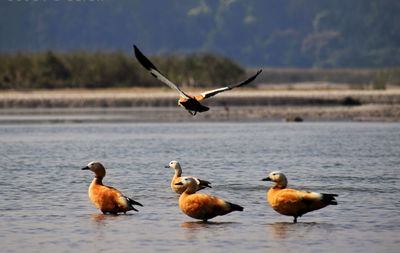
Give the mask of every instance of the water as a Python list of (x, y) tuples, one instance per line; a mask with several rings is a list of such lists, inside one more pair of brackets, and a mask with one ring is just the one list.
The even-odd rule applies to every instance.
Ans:
[[(0, 188), (1, 192), (0, 211), (0, 244), (3, 252), (207, 252), (398, 252), (400, 247), (400, 172), (400, 125), (391, 123), (221, 123), (111, 124), (46, 124), (0, 125)], [(244, 206), (245, 212), (235, 212), (204, 223), (192, 219), (179, 212), (177, 196), (168, 188), (173, 171), (164, 167), (171, 160), (180, 160), (184, 175), (194, 175), (212, 182), (213, 188), (203, 191)], [(299, 223), (291, 224), (292, 218), (275, 213), (265, 202), (266, 189), (272, 184), (259, 181), (274, 169), (284, 171), (291, 187), (339, 194), (339, 206), (329, 206), (299, 218)], [(90, 204), (87, 195), (87, 188), (93, 176), (91, 172), (79, 170), (92, 160), (100, 160), (109, 169), (103, 183), (114, 186), (143, 204), (139, 212), (116, 216), (103, 215)]]

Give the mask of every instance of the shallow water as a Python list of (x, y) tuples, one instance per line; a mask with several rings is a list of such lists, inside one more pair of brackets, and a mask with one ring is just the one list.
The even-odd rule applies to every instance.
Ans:
[[(111, 124), (46, 124), (0, 125), (0, 185), (2, 201), (0, 201), (0, 242), (3, 252), (221, 252), (398, 252), (400, 245), (400, 172), (400, 124), (387, 123), (199, 123), (135, 124), (131, 123)], [(214, 218), (210, 223), (199, 222), (182, 214), (178, 208), (176, 194), (168, 187), (173, 170), (164, 168), (170, 160), (180, 160), (184, 175), (194, 175), (212, 182), (213, 188), (203, 191), (244, 206), (245, 210)], [(272, 184), (259, 181), (273, 170), (282, 170), (287, 176), (291, 187), (339, 194), (339, 206), (330, 206), (299, 218), (299, 223), (293, 225), (292, 218), (276, 214), (265, 202), (266, 189)], [(101, 214), (88, 201), (87, 188), (93, 176), (91, 172), (79, 170), (92, 160), (101, 160), (108, 169), (103, 183), (114, 186), (143, 204), (138, 213), (115, 216)]]

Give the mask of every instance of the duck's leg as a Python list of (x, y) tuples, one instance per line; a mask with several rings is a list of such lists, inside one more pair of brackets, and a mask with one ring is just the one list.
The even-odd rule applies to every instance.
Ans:
[(294, 218), (293, 223), (297, 223), (297, 216), (294, 216)]
[(190, 115), (195, 116), (197, 112), (198, 111), (194, 111), (188, 110), (189, 114), (192, 114)]

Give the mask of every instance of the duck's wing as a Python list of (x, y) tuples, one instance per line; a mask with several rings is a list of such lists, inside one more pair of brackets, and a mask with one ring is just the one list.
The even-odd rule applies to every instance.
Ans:
[(230, 85), (220, 88), (204, 92), (198, 97), (195, 97), (199, 100), (202, 100), (213, 96), (219, 93), (236, 88), (248, 84), (254, 80), (255, 80), (258, 75), (263, 71), (261, 69), (257, 71), (257, 73), (245, 80), (236, 84)]
[(185, 97), (183, 98), (189, 99), (189, 96), (182, 91), (179, 87), (165, 77), (160, 72), (150, 61), (134, 44), (134, 52), (137, 59), (141, 65), (145, 68), (156, 78), (167, 85), (171, 88), (177, 90), (180, 96)]
[(193, 176), (187, 176), (185, 177), (189, 177), (195, 180), (198, 187), (198, 191), (199, 190), (203, 189), (207, 187), (209, 188), (212, 188), (210, 184), (211, 184), (211, 182), (197, 178)]

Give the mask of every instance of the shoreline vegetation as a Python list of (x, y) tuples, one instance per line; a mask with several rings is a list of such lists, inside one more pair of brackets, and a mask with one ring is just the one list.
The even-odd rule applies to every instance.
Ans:
[[(0, 123), (40, 121), (61, 122), (104, 121), (194, 121), (274, 121), (278, 120), (299, 121), (339, 120), (344, 121), (400, 121), (400, 68), (382, 69), (282, 69), (264, 68), (262, 74), (251, 84), (236, 91), (231, 91), (209, 100), (205, 103), (213, 108), (208, 112), (191, 117), (177, 106), (177, 94), (154, 78), (138, 64), (133, 55), (126, 55), (121, 52), (63, 53), (49, 51), (40, 53), (0, 54)], [(218, 87), (241, 80), (250, 73), (254, 73), (255, 69), (246, 69), (226, 58), (208, 54), (192, 54), (190, 55), (169, 55), (149, 57), (163, 73), (190, 93)]]
[[(35, 53), (22, 52), (9, 54), (0, 53), (0, 90), (15, 90), (81, 88), (106, 88), (159, 87), (160, 83), (139, 65), (133, 54), (126, 54), (122, 52), (72, 52), (68, 53), (48, 51)], [(247, 69), (227, 58), (211, 54), (182, 54), (180, 55), (164, 55), (150, 57), (151, 61), (159, 68), (161, 72), (174, 82), (186, 88), (196, 88), (217, 87), (239, 81), (257, 69)], [(263, 85), (284, 84), (296, 85), (298, 83), (323, 82), (337, 84), (345, 84), (354, 89), (384, 89), (388, 86), (393, 85), (400, 86), (400, 67), (396, 68), (325, 69), (265, 68), (258, 78), (253, 82), (253, 86)]]

